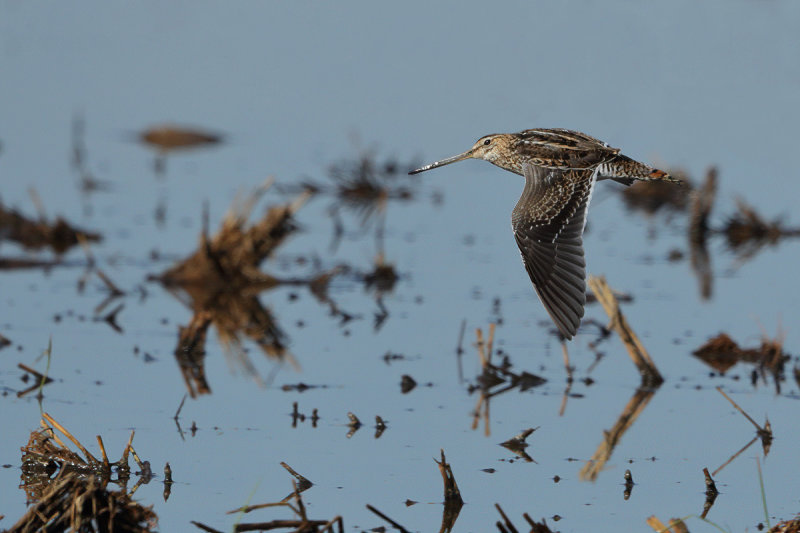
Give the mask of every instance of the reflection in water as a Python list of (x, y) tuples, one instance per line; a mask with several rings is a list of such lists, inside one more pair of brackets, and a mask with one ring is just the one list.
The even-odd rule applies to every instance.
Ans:
[[(495, 504), (496, 509), (502, 517), (503, 522), (498, 521), (496, 525), (500, 533), (516, 532), (520, 531), (511, 521), (499, 504)], [(527, 512), (522, 515), (530, 528), (530, 533), (553, 533), (547, 524), (545, 518), (540, 522), (535, 522)], [(555, 518), (557, 521), (560, 517), (556, 516)]]
[(722, 465), (715, 470), (713, 475), (715, 475), (735, 459), (755, 442), (760, 439), (761, 440), (763, 453), (765, 458), (768, 454), (773, 440), (773, 434), (770, 422), (767, 418), (763, 427), (756, 422), (732, 399), (718, 386), (717, 391), (721, 394), (749, 421), (753, 424), (756, 429), (756, 436), (748, 443), (733, 455)]
[(441, 526), (438, 533), (447, 533), (453, 530), (463, 504), (462, 498), (450, 464), (446, 460), (444, 451), (440, 449), (441, 460), (436, 462), (442, 476), (444, 487), (444, 506)]
[(494, 397), (517, 388), (522, 391), (544, 384), (547, 380), (536, 375), (523, 371), (518, 373), (511, 370), (512, 366), (508, 357), (504, 357), (500, 365), (492, 364), (492, 359), (495, 324), (489, 324), (488, 340), (484, 344), (483, 333), (479, 327), (476, 331), (478, 356), (481, 364), (482, 372), (476, 379), (476, 384), (469, 387), (470, 393), (479, 390), (479, 397), (473, 413), (472, 429), (475, 430), (479, 426), (481, 418), (483, 418), (485, 427), (484, 434), (490, 437), (490, 400)]
[(698, 280), (701, 299), (706, 300), (711, 298), (713, 291), (713, 272), (711, 266), (711, 261), (707, 246), (709, 227), (708, 221), (712, 209), (717, 188), (717, 169), (713, 167), (708, 170), (703, 186), (691, 192), (691, 203), (688, 234), (689, 238), (690, 260), (691, 267)]
[(655, 389), (639, 388), (630, 399), (612, 428), (603, 432), (603, 440), (591, 458), (580, 471), (580, 479), (584, 481), (595, 481), (611, 456), (614, 449), (624, 434), (633, 424), (655, 394)]
[(279, 285), (281, 281), (259, 270), (259, 264), (272, 253), (297, 228), (292, 221), (293, 214), (308, 200), (309, 193), (302, 193), (290, 203), (273, 207), (256, 223), (248, 226), (247, 219), (255, 203), (272, 183), (268, 182), (244, 200), (240, 206), (231, 210), (224, 220), (218, 233), (211, 239), (204, 229), (199, 250), (154, 279), (160, 282), (193, 310), (194, 316), (189, 326), (181, 329), (181, 336), (176, 355), (191, 396), (211, 392), (203, 374), (204, 341), (208, 326), (214, 323), (219, 338), (228, 356), (260, 382), (257, 372), (242, 346), (242, 335), (254, 341), (267, 356), (281, 360), (292, 359), (286, 348), (287, 338), (269, 310), (262, 305), (258, 297), (260, 292)]
[(83, 211), (85, 215), (90, 216), (93, 211), (92, 206), (90, 202), (92, 194), (96, 192), (108, 192), (112, 190), (111, 182), (97, 178), (89, 168), (88, 159), (88, 151), (84, 140), (85, 134), (85, 121), (82, 115), (73, 116), (71, 136), (72, 152), (71, 166), (77, 174), (78, 180), (77, 184), (83, 203)]
[(538, 426), (535, 428), (529, 428), (508, 440), (500, 444), (500, 445), (513, 452), (519, 457), (523, 459), (527, 462), (536, 462), (526, 451), (528, 444), (526, 441), (527, 437), (537, 430)]
[(639, 183), (622, 190), (622, 199), (629, 209), (642, 212), (650, 216), (659, 212), (682, 213), (688, 209), (688, 241), (691, 267), (698, 280), (700, 297), (704, 300), (710, 299), (713, 292), (713, 273), (708, 246), (709, 238), (719, 234), (725, 238), (728, 247), (736, 256), (738, 265), (748, 261), (768, 245), (776, 246), (783, 238), (800, 236), (800, 228), (790, 228), (785, 226), (780, 218), (767, 222), (756, 210), (741, 199), (737, 200), (737, 211), (728, 217), (721, 227), (715, 228), (710, 225), (709, 220), (717, 191), (718, 175), (716, 167), (712, 167), (707, 170), (703, 184), (698, 188), (684, 171), (676, 170), (669, 171), (686, 185), (681, 188), (669, 187), (662, 183), (654, 182)]
[[(239, 515), (266, 508), (281, 507), (288, 507), (296, 517), (292, 519), (282, 519), (265, 522), (241, 522), (238, 518), (232, 531), (258, 531), (278, 529), (287, 529), (296, 533), (333, 531), (344, 532), (344, 526), (342, 517), (338, 515), (329, 520), (315, 520), (308, 517), (305, 504), (300, 494), (312, 486), (311, 482), (296, 472), (285, 463), (279, 463), (290, 472), (297, 480), (292, 483), (293, 491), (286, 497), (280, 501), (246, 506), (231, 510), (226, 513)], [(221, 533), (220, 531), (197, 521), (190, 522), (203, 531), (215, 533)]]
[(626, 469), (624, 476), (624, 480), (625, 482), (623, 496), (626, 501), (630, 498), (635, 483), (633, 480), (632, 474), (630, 470)]
[(704, 503), (703, 509), (701, 514), (701, 518), (705, 519), (707, 515), (714, 503), (719, 493), (716, 487), (716, 485), (712, 477), (707, 468), (704, 468), (703, 471), (705, 479), (705, 483), (706, 489), (705, 493), (706, 497)]

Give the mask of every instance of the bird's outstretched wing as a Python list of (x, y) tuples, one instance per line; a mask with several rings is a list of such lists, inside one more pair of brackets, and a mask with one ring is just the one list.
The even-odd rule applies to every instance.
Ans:
[(582, 238), (589, 203), (596, 176), (592, 169), (566, 170), (540, 167), (527, 163), (522, 167), (526, 185), (512, 215), (512, 226), (526, 269), (543, 304), (563, 336), (570, 340), (576, 332), (584, 313), (585, 297), (585, 265)]

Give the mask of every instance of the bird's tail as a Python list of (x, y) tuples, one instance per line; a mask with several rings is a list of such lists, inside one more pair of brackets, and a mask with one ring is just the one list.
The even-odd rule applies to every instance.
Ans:
[(659, 170), (620, 154), (613, 159), (600, 165), (598, 169), (598, 179), (610, 179), (625, 185), (630, 185), (637, 180), (650, 181), (652, 180), (682, 183), (663, 171)]

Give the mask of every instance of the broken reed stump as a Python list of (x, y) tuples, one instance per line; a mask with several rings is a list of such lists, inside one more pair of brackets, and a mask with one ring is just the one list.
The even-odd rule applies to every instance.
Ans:
[(443, 479), (444, 487), (444, 502), (446, 506), (458, 507), (459, 510), (463, 504), (463, 501), (450, 464), (446, 462), (445, 454), (442, 448), (440, 451), (441, 457), (441, 461), (436, 461)]
[[(448, 532), (452, 531), (461, 509), (463, 505), (463, 501), (450, 465), (446, 461), (444, 451), (440, 449), (441, 461), (434, 460), (438, 466), (444, 482), (444, 506), (441, 526), (439, 532)], [(387, 522), (395, 529), (401, 533), (409, 533), (408, 529), (386, 515), (370, 504), (366, 504), (366, 508)], [(409, 505), (410, 500), (405, 504)], [(374, 531), (378, 531), (377, 527)]]
[(654, 386), (662, 384), (664, 380), (642, 343), (632, 329), (620, 308), (617, 300), (604, 277), (589, 276), (588, 281), (589, 286), (611, 320), (607, 329), (613, 329), (619, 336), (641, 376), (643, 384)]

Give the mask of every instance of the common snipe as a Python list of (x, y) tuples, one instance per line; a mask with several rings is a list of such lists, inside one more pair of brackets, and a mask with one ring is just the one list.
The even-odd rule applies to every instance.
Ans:
[(586, 298), (585, 265), (582, 237), (589, 203), (596, 180), (610, 179), (628, 186), (636, 180), (655, 180), (679, 182), (668, 174), (620, 154), (620, 150), (586, 134), (564, 129), (530, 129), (517, 133), (488, 135), (481, 138), (466, 152), (422, 167), (409, 173), (415, 174), (469, 158), (484, 159), (504, 169), (526, 177), (523, 192), (512, 213), (512, 227), (527, 271), (539, 297), (563, 336), (570, 340), (575, 334), (583, 316)]

